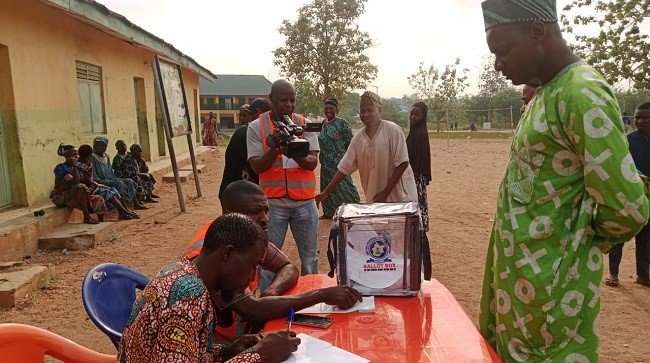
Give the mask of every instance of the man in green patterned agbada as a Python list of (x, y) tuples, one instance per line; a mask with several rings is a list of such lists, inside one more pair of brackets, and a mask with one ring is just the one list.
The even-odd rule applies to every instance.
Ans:
[(613, 244), (627, 242), (645, 225), (650, 208), (640, 178), (629, 152), (618, 105), (612, 89), (598, 72), (572, 53), (563, 39), (557, 21), (555, 0), (487, 0), (482, 3), (488, 47), (496, 57), (495, 68), (516, 85), (525, 84), (539, 86), (521, 118), (510, 152), (510, 158), (498, 197), (496, 214), (487, 256), (479, 321), (481, 331), (505, 361), (594, 362), (598, 360), (598, 319), (600, 308), (600, 289), (603, 270), (603, 255)]

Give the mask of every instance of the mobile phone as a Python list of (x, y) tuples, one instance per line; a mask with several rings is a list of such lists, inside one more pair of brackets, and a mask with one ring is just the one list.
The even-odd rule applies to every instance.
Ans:
[(333, 322), (333, 318), (315, 316), (302, 314), (295, 314), (294, 317), (293, 324), (314, 327), (320, 328), (324, 329), (329, 327)]

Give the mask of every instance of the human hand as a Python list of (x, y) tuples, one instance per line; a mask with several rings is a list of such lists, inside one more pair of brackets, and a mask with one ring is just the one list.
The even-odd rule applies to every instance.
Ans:
[(362, 301), (362, 296), (357, 290), (352, 288), (348, 286), (336, 286), (322, 289), (323, 297), (322, 301), (326, 304), (336, 306), (341, 309), (348, 309), (354, 306), (358, 302)]
[(289, 331), (278, 331), (264, 335), (260, 342), (259, 342), (249, 350), (259, 354), (263, 362), (271, 362), (269, 363), (281, 362), (287, 359), (291, 353), (297, 350), (300, 343), (300, 339), (296, 337), (296, 333)]
[(229, 345), (222, 353), (222, 356), (228, 359), (239, 354), (245, 350), (254, 346), (262, 340), (263, 336), (262, 334), (247, 334), (242, 336)]
[(317, 207), (318, 208), (320, 204), (327, 196), (327, 194), (323, 193), (319, 193), (321, 194), (317, 194), (314, 199), (315, 199)]
[(390, 193), (385, 190), (382, 190), (373, 197), (373, 203), (385, 203)]

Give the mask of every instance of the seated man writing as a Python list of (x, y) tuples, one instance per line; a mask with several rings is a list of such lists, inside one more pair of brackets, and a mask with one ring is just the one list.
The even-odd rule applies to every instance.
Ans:
[(118, 362), (229, 362), (233, 363), (254, 362), (281, 362), (296, 350), (301, 341), (292, 332), (283, 331), (260, 335), (246, 335), (229, 345), (217, 344), (214, 340), (215, 314), (210, 295), (217, 291), (240, 290), (250, 282), (263, 258), (268, 243), (265, 231), (250, 218), (240, 214), (229, 214), (218, 218), (211, 224), (206, 233), (204, 246), (200, 254), (191, 261), (185, 258), (165, 268), (148, 284), (140, 298), (136, 301), (120, 342), (118, 354)]
[[(271, 285), (256, 298), (251, 292), (257, 290), (258, 272), (247, 289), (243, 288), (237, 291), (224, 291), (211, 295), (219, 316), (217, 332), (226, 339), (231, 340), (244, 333), (245, 322), (260, 329), (266, 321), (285, 316), (292, 307), (297, 311), (321, 302), (345, 308), (349, 308), (362, 299), (357, 290), (345, 286), (341, 286), (319, 289), (303, 294), (288, 296), (280, 296), (296, 284), (298, 277), (298, 269), (290, 263), (286, 255), (277, 249), (273, 244), (269, 242), (266, 254), (260, 266), (276, 273)], [(241, 213), (255, 220), (265, 232), (268, 228), (268, 215), (269, 205), (263, 190), (256, 184), (242, 180), (230, 184), (224, 190), (222, 196), (222, 208), (224, 214), (233, 213)], [(192, 238), (184, 256), (190, 260), (200, 253), (203, 244), (202, 240), (205, 235), (205, 227)]]

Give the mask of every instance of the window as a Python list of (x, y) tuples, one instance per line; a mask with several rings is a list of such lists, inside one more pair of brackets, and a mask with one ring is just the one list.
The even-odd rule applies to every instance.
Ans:
[(230, 98), (225, 98), (224, 101), (224, 109), (227, 110), (231, 110), (232, 108), (232, 99)]
[(201, 100), (203, 105), (207, 105), (208, 101), (208, 98), (206, 97), (201, 97)]
[(76, 61), (76, 71), (79, 99), (82, 128), (83, 133), (105, 134), (106, 132), (102, 86), (102, 77), (101, 68), (84, 62)]

